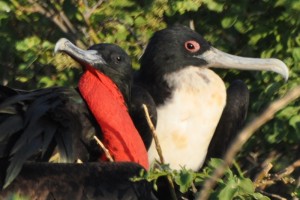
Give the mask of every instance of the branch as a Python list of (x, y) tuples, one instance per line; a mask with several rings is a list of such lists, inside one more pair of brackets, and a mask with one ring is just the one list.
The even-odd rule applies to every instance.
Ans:
[(100, 147), (104, 152), (106, 157), (110, 162), (114, 162), (113, 158), (112, 157), (109, 152), (109, 151), (104, 145), (98, 138), (97, 136), (94, 136), (94, 138), (99, 145)]
[(287, 199), (276, 194), (272, 194), (261, 190), (259, 190), (259, 192), (267, 196), (272, 197), (272, 199), (284, 200), (288, 200)]
[(256, 177), (254, 181), (254, 184), (256, 188), (258, 187), (262, 187), (264, 181), (263, 181), (265, 177), (267, 177), (269, 174), (269, 172), (273, 166), (271, 163), (268, 163), (263, 169)]
[(191, 19), (189, 20), (189, 24), (190, 30), (191, 28), (194, 32), (195, 30), (195, 24), (193, 19)]
[(92, 14), (93, 14), (98, 7), (100, 7), (100, 5), (106, 0), (99, 0), (92, 8), (88, 8), (88, 12), (87, 10), (84, 14), (84, 18), (89, 19)]
[(235, 156), (247, 140), (252, 136), (254, 132), (267, 122), (273, 118), (276, 112), (285, 107), (286, 105), (300, 97), (300, 86), (298, 86), (288, 92), (285, 96), (280, 99), (273, 102), (261, 115), (256, 118), (245, 127), (239, 134), (230, 147), (226, 153), (224, 157), (224, 163), (217, 169), (214, 172), (210, 179), (206, 180), (201, 191), (200, 196), (196, 199), (201, 200), (205, 200), (209, 198), (210, 192), (215, 185), (217, 180), (224, 174), (226, 167), (231, 165)]
[(90, 22), (90, 18), (91, 16), (95, 11), (104, 1), (105, 0), (100, 0), (91, 8), (88, 7), (87, 2), (85, 2), (85, 6), (87, 11), (86, 11), (83, 13), (81, 13), (86, 24), (88, 29), (88, 33), (90, 37), (93, 41), (95, 43), (99, 43), (100, 41), (100, 40), (97, 35), (96, 32), (92, 26)]
[(296, 168), (300, 167), (300, 159), (296, 161), (289, 166), (285, 168), (285, 169), (280, 172), (278, 173), (280, 174), (275, 174), (276, 180), (282, 179), (284, 177), (291, 174)]
[(76, 42), (76, 44), (80, 46), (81, 47), (86, 47), (86, 45), (81, 42), (81, 41), (77, 39), (78, 32), (77, 31), (72, 24), (63, 11), (56, 11), (53, 9), (49, 8), (49, 6), (45, 5), (41, 5), (35, 1), (33, 0), (28, 0), (28, 1), (31, 5), (31, 7), (23, 7), (19, 5), (18, 4), (18, 9), (22, 11), (24, 11), (28, 13), (32, 13), (36, 12), (44, 16), (54, 23), (60, 30), (66, 34), (67, 34), (71, 35)]
[[(144, 104), (142, 104), (142, 106), (144, 110), (146, 119), (151, 131), (156, 147), (157, 152), (160, 158), (160, 160), (161, 164), (165, 164), (161, 148), (157, 135), (155, 128), (151, 120), (147, 106)], [(173, 200), (176, 200), (177, 198), (175, 191), (174, 183), (173, 183), (172, 179), (168, 174), (167, 179), (168, 179), (170, 192)]]
[(161, 164), (165, 164), (164, 158), (162, 152), (162, 151), (157, 135), (155, 128), (151, 120), (148, 110), (147, 106), (144, 104), (142, 105), (145, 113), (146, 119), (152, 133), (154, 141), (156, 146), (157, 152), (159, 156)]

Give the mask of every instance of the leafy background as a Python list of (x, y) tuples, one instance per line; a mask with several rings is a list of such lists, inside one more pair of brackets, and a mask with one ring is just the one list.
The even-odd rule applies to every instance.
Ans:
[[(52, 56), (55, 42), (61, 37), (65, 37), (76, 43), (79, 47), (85, 48), (94, 43), (103, 42), (115, 43), (121, 46), (132, 56), (134, 68), (138, 68), (138, 60), (149, 39), (154, 32), (174, 23), (179, 23), (192, 26), (217, 48), (232, 54), (253, 57), (275, 57), (284, 61), (290, 69), (290, 79), (286, 84), (279, 75), (268, 72), (245, 72), (216, 70), (227, 83), (238, 78), (246, 82), (251, 92), (251, 102), (248, 119), (250, 120), (263, 110), (272, 100), (282, 96), (289, 90), (300, 83), (300, 0), (155, 0), (54, 0), (10, 0), (0, 2), (0, 48), (1, 52), (0, 79), (1, 84), (23, 89), (33, 89), (58, 85), (63, 86), (75, 86), (81, 71), (77, 68), (64, 68), (75, 64), (68, 62), (60, 62), (61, 58)], [(300, 129), (300, 104), (299, 99), (278, 113), (274, 119), (259, 130), (246, 144), (237, 158), (237, 162), (243, 172), (243, 176), (253, 179), (266, 163), (270, 162), (274, 165), (270, 172), (275, 174), (299, 159)], [(286, 178), (293, 181), (285, 182), (281, 180), (262, 190), (271, 194), (277, 194), (288, 199), (300, 199), (300, 190), (299, 169), (294, 172)]]

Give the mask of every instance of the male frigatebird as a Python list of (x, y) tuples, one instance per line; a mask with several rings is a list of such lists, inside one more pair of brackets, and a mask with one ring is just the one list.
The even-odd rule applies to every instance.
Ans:
[[(157, 106), (157, 123), (156, 130), (166, 164), (169, 163), (171, 168), (175, 169), (179, 169), (184, 166), (197, 171), (203, 164), (209, 144), (217, 126), (226, 102), (226, 93), (225, 84), (217, 74), (210, 69), (214, 67), (223, 68), (231, 68), (245, 70), (262, 70), (273, 71), (282, 75), (286, 81), (288, 78), (288, 70), (285, 64), (281, 61), (277, 59), (260, 59), (239, 57), (222, 52), (213, 47), (197, 33), (187, 27), (180, 25), (175, 26), (161, 30), (155, 33), (150, 40), (140, 61), (141, 65), (135, 80), (150, 92)], [(153, 142), (148, 152), (150, 163), (159, 158), (156, 151)], [(231, 113), (228, 107), (227, 113)], [(224, 140), (222, 137), (217, 140)], [(241, 99), (246, 98), (241, 95)]]
[[(4, 187), (8, 186), (19, 173), (23, 165), (27, 160), (40, 161), (48, 161), (55, 152), (59, 153), (62, 162), (74, 163), (77, 158), (83, 161), (93, 161), (106, 160), (106, 158), (94, 141), (93, 136), (98, 136), (109, 151), (114, 161), (118, 162), (122, 161), (135, 162), (148, 169), (148, 158), (146, 148), (143, 142), (149, 147), (152, 138), (147, 133), (146, 118), (135, 117), (136, 113), (141, 113), (141, 103), (147, 104), (151, 108), (154, 103), (147, 92), (138, 87), (132, 87), (132, 72), (130, 57), (119, 47), (112, 44), (102, 44), (94, 45), (87, 50), (80, 49), (64, 38), (56, 43), (55, 51), (66, 53), (82, 65), (84, 72), (79, 81), (78, 90), (63, 88), (48, 88), (31, 91), (14, 90), (1, 85), (0, 90), (0, 161), (9, 161), (4, 183)], [(131, 119), (129, 112), (131, 112), (141, 133), (141, 137)], [(152, 116), (155, 122), (155, 110), (150, 110)], [(132, 94), (140, 96), (132, 99)], [(5, 168), (1, 167), (2, 174)]]

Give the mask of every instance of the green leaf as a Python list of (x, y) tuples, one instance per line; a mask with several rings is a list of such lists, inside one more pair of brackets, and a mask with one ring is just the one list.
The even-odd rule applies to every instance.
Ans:
[(11, 10), (9, 6), (6, 2), (2, 1), (0, 1), (0, 11), (8, 12), (12, 11)]
[(182, 169), (174, 178), (175, 181), (178, 186), (179, 184), (180, 190), (180, 192), (184, 193), (188, 191), (192, 184), (193, 180), (193, 172), (190, 170)]
[(238, 183), (239, 189), (238, 193), (241, 195), (247, 194), (251, 194), (255, 192), (255, 188), (252, 181), (248, 178), (240, 178)]
[(224, 4), (222, 3), (220, 3), (214, 0), (203, 0), (204, 4), (205, 3), (209, 10), (217, 12), (221, 12), (223, 9)]
[(300, 138), (300, 115), (298, 114), (299, 115), (295, 115), (289, 120), (289, 124), (296, 130), (296, 134), (297, 132)]
[(293, 49), (293, 53), (291, 54), (293, 54), (293, 58), (294, 58), (296, 62), (299, 61), (300, 61), (300, 47), (295, 48)]
[(222, 165), (224, 161), (221, 159), (216, 158), (212, 158), (209, 162), (209, 166), (213, 168), (217, 168)]
[(25, 39), (16, 43), (16, 48), (18, 51), (22, 51), (27, 52), (28, 50), (32, 50), (37, 47), (41, 43), (41, 39), (40, 38), (36, 36), (32, 36), (32, 37), (25, 38)]
[(227, 181), (226, 184), (224, 184), (222, 189), (220, 190), (219, 191), (217, 197), (218, 195), (218, 199), (223, 200), (232, 200), (235, 195), (235, 194), (238, 190), (237, 185), (234, 179), (231, 179)]
[(292, 106), (289, 106), (285, 108), (278, 112), (277, 116), (284, 119), (289, 119), (290, 117), (298, 114), (299, 109), (300, 110), (299, 106), (298, 108), (296, 108)]
[(223, 28), (230, 28), (235, 23), (236, 19), (236, 17), (224, 17), (221, 22)]

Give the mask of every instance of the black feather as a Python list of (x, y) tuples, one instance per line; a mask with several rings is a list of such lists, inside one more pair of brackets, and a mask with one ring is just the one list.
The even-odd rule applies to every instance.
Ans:
[(73, 144), (72, 146), (73, 141), (72, 134), (56, 134), (55, 136), (55, 140), (57, 144), (58, 151), (60, 155), (60, 162), (65, 162), (69, 163), (70, 162), (74, 162), (75, 160), (74, 154), (73, 151)]
[(35, 123), (30, 123), (29, 125), (18, 139), (14, 146), (13, 147), (10, 153), (10, 155), (12, 155), (14, 154), (22, 148), (29, 143), (35, 138), (43, 133), (44, 126), (42, 125), (45, 125), (40, 122), (42, 121), (39, 121)]
[(43, 135), (42, 146), (42, 156), (43, 158), (46, 152), (49, 147), (50, 144), (53, 139), (54, 135), (55, 134), (57, 130), (57, 126), (55, 126), (55, 124), (51, 122), (47, 121), (44, 123), (47, 123), (46, 127), (47, 127), (44, 131)]
[(6, 139), (12, 135), (13, 134), (19, 131), (23, 128), (23, 118), (19, 115), (14, 115), (9, 117), (4, 120), (6, 121), (1, 122), (0, 127), (0, 142)]
[(6, 173), (6, 176), (3, 188), (6, 188), (15, 178), (19, 173), (23, 165), (28, 158), (34, 153), (41, 148), (42, 140), (41, 136), (38, 136), (25, 145), (10, 159), (10, 163)]

